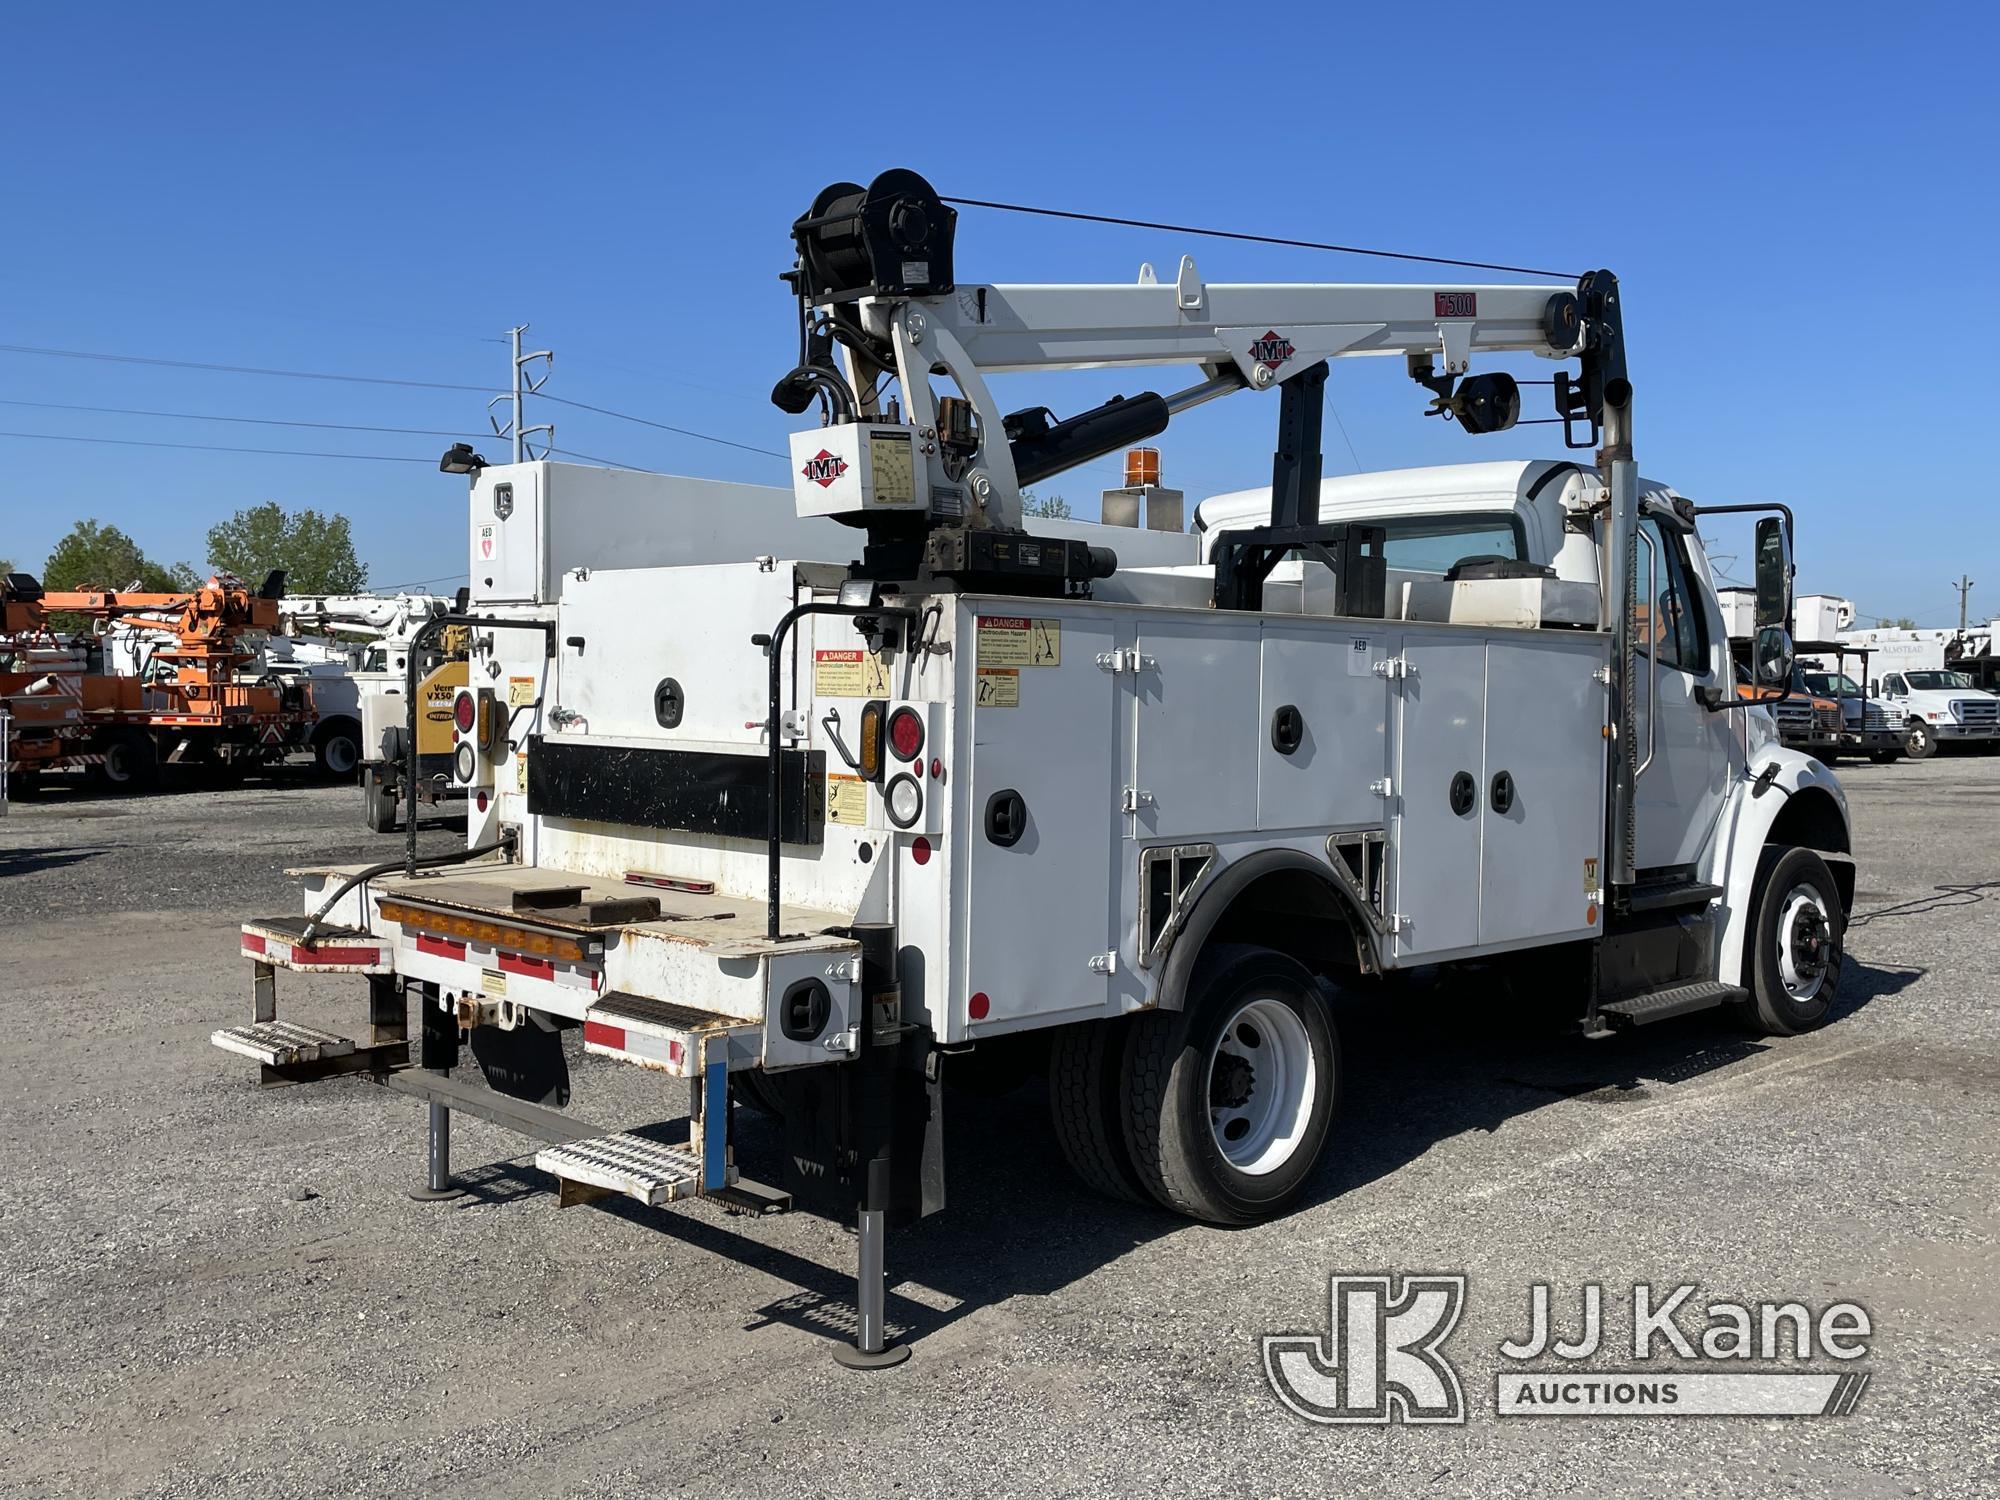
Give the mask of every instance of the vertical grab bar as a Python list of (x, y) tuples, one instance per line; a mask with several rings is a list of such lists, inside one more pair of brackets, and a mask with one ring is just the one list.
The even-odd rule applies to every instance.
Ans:
[(1635, 533), (1636, 539), (1645, 544), (1648, 554), (1647, 616), (1649, 640), (1646, 653), (1648, 666), (1647, 746), (1645, 755), (1633, 773), (1635, 780), (1645, 773), (1655, 757), (1657, 734), (1658, 701), (1657, 696), (1657, 658), (1661, 646), (1659, 610), (1658, 573), (1658, 547), (1653, 537), (1640, 526)]

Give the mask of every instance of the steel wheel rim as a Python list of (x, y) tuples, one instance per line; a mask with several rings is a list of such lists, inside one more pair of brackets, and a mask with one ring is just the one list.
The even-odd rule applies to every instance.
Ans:
[(1777, 932), (1779, 977), (1789, 997), (1796, 1003), (1807, 1003), (1817, 998), (1827, 981), (1835, 959), (1834, 934), (1831, 916), (1821, 894), (1814, 886), (1801, 884), (1788, 889), (1781, 903)]
[(1305, 1021), (1293, 1007), (1276, 997), (1260, 995), (1239, 1005), (1219, 1034), (1208, 1059), (1208, 1112), (1211, 1137), (1226, 1162), (1246, 1175), (1259, 1176), (1278, 1170), (1296, 1154), (1310, 1125), (1319, 1089), (1317, 1063)]
[(353, 740), (345, 736), (335, 736), (326, 743), (325, 756), (328, 769), (335, 774), (344, 775), (353, 772), (358, 763), (358, 748)]

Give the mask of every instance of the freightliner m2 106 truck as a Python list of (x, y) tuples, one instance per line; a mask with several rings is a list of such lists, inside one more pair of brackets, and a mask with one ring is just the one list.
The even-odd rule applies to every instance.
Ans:
[[(1561, 286), (1209, 284), (1191, 261), (1128, 284), (996, 285), (956, 278), (955, 213), (913, 172), (825, 190), (793, 228), (801, 358), (773, 398), (809, 422), (790, 440), (796, 514), (845, 526), (834, 546), (699, 565), (571, 572), (547, 621), (483, 625), (476, 572), (469, 682), (491, 699), (466, 736), (485, 800), (459, 854), (305, 873), (305, 913), (245, 923), (255, 1011), (215, 1040), (287, 1079), (366, 1069), (431, 1106), (430, 1186), (448, 1192), (449, 1113), (465, 1109), (533, 1135), (566, 1199), (608, 1193), (826, 1212), (857, 1227), (857, 1323), (848, 1363), (885, 1364), (885, 1226), (943, 1207), (944, 1080), (983, 1050), (1046, 1039), (1057, 1139), (1097, 1189), (1221, 1225), (1282, 1214), (1341, 1140), (1332, 1123), (1343, 1088), (1333, 988), (1395, 996), (1385, 978), (1421, 966), (1535, 961), (1593, 1037), (1715, 1007), (1774, 1037), (1823, 1025), (1833, 1007), (1855, 874), (1844, 795), (1824, 765), (1775, 744), (1764, 709), (1739, 697), (1695, 504), (1638, 480), (1620, 287), (1607, 271)], [(1465, 537), (1469, 555), (1412, 568), (1396, 508), (1353, 521), (1322, 505), (1320, 425), (1328, 361), (1373, 355), (1414, 379), (1430, 406), (1473, 434), (1511, 426), (1520, 403), (1505, 357), (1551, 361), (1567, 440), (1595, 457), (1547, 469), (1549, 544), (1538, 554)], [(1141, 562), (1118, 534), (1023, 520), (1021, 488), (1154, 435), (1197, 403), (1265, 397), (1278, 426), (1266, 507), (1255, 523), (1210, 530), (1204, 560)], [(686, 1140), (602, 1130), (568, 1113), (564, 1036), (591, 1053), (687, 1081)], [(1189, 370), (1188, 380), (1071, 414), (999, 408), (989, 380), (1006, 372)], [(1790, 516), (1770, 506), (1757, 525), (1758, 682), (1789, 683)], [(366, 1034), (344, 1037), (279, 1019), (281, 970), (353, 973)], [(732, 1112), (745, 1100), (772, 1110), (783, 1134), (781, 1181), (754, 1182), (735, 1157)], [(496, 1091), (456, 1075), (468, 1046)], [(1383, 493), (1430, 483), (1379, 476)]]

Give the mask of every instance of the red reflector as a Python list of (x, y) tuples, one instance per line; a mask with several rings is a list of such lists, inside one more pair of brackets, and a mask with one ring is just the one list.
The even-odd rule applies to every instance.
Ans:
[(477, 793), (475, 801), (476, 805), (476, 810), (483, 813), (488, 807), (488, 796), (483, 790)]
[(931, 857), (932, 847), (927, 837), (920, 835), (914, 839), (911, 845), (911, 856), (914, 862), (920, 866), (927, 865)]
[(626, 1034), (623, 1028), (613, 1026), (597, 1021), (586, 1019), (583, 1029), (585, 1042), (624, 1051), (626, 1042)]
[(453, 711), (455, 725), (460, 733), (471, 733), (476, 723), (476, 708), (474, 698), (470, 692), (461, 691), (455, 699)]
[(554, 961), (503, 952), (498, 955), (498, 966), (502, 971), (533, 977), (552, 978), (554, 973)]
[(263, 953), (267, 951), (266, 940), (261, 935), (245, 932), (241, 940), (241, 949), (256, 953)]
[(945, 772), (940, 758), (933, 757), (930, 763), (930, 776), (934, 779), (942, 779)]
[(898, 759), (906, 762), (915, 759), (922, 751), (924, 744), (924, 726), (921, 717), (911, 707), (898, 708), (891, 716), (888, 725), (888, 736), (891, 749)]
[(970, 996), (968, 1004), (968, 1012), (971, 1018), (976, 1021), (985, 1019), (990, 1011), (990, 1000), (985, 992), (975, 992)]
[(292, 951), (292, 960), (295, 965), (372, 965), (379, 961), (380, 953), (376, 948), (334, 948), (300, 947), (295, 945)]
[(462, 961), (466, 951), (464, 942), (420, 934), (416, 937), (416, 947), (419, 953)]

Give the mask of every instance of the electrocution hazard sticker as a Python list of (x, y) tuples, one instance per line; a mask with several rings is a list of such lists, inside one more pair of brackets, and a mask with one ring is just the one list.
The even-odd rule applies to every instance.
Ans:
[(880, 657), (860, 649), (821, 649), (814, 652), (814, 689), (816, 696), (839, 697), (870, 697), (887, 695), (889, 688), (887, 667)]
[(519, 677), (509, 676), (508, 681), (507, 700), (509, 708), (529, 706), (534, 703), (536, 696), (536, 685), (534, 677)]
[(982, 668), (977, 671), (976, 704), (985, 708), (1014, 708), (1019, 706), (1020, 676), (1017, 668)]
[(977, 618), (977, 666), (982, 667), (1057, 667), (1061, 660), (1061, 622), (1057, 619), (982, 615)]
[(854, 826), (865, 826), (867, 813), (866, 782), (859, 776), (840, 774), (829, 774), (826, 779), (825, 808), (827, 820), (832, 823)]

